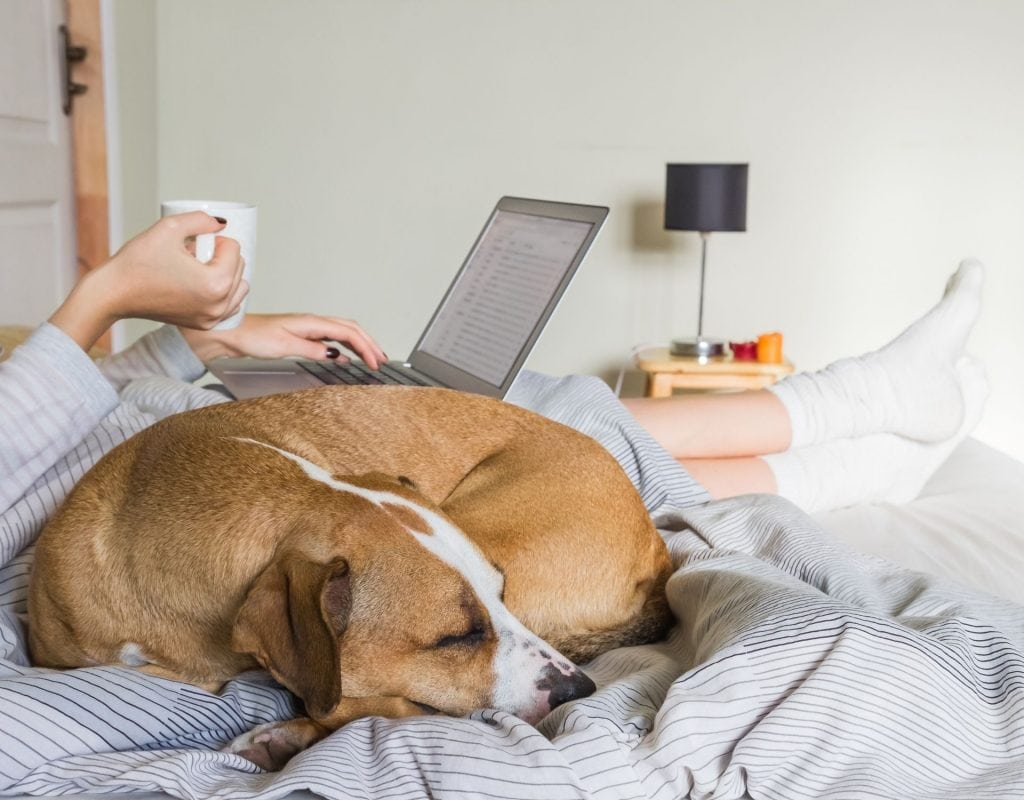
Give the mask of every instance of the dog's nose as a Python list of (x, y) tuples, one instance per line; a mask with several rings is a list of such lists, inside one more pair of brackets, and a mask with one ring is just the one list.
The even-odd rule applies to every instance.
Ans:
[(553, 709), (566, 702), (590, 695), (596, 690), (596, 685), (585, 673), (578, 669), (574, 669), (570, 674), (565, 674), (553, 665), (549, 664), (544, 669), (541, 678), (537, 683), (537, 689), (549, 691), (548, 699), (549, 707)]

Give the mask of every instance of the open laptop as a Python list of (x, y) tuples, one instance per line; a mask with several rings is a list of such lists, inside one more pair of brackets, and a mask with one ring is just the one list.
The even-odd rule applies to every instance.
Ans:
[(497, 204), (406, 362), (389, 362), (374, 372), (357, 360), (346, 363), (286, 359), (223, 358), (211, 363), (209, 369), (235, 398), (245, 398), (329, 384), (397, 384), (448, 387), (503, 399), (606, 219), (608, 208), (503, 196)]

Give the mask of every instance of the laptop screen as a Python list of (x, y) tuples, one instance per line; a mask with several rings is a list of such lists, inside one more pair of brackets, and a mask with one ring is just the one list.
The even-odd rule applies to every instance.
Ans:
[(501, 386), (563, 290), (596, 223), (528, 214), (499, 208), (493, 215), (418, 345), (416, 349), (496, 387)]

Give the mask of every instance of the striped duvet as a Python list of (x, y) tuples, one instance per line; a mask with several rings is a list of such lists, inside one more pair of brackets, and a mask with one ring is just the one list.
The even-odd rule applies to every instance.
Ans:
[(200, 390), (162, 378), (127, 386), (116, 409), (0, 516), (0, 796), (161, 791), (180, 798), (275, 798), (310, 792), (329, 798), (460, 798), (558, 800), (562, 798), (1024, 798), (1024, 609), (844, 549), (791, 504), (757, 495), (715, 503), (631, 419), (596, 380), (550, 380), (527, 372), (508, 399), (587, 432), (613, 453), (636, 484), (669, 545), (677, 569), (666, 589), (679, 623), (666, 642), (609, 652), (586, 667), (600, 689), (592, 696), (560, 707), (534, 728), (509, 715), (483, 709), (468, 718), (365, 719), (352, 723), (292, 760), (283, 772), (268, 774), (218, 748), (256, 724), (295, 715), (294, 699), (259, 672), (239, 677), (218, 694), (110, 666), (59, 672), (31, 668), (26, 657), (25, 599), (31, 562), (31, 538), (78, 476), (108, 448), (170, 411), (214, 401)]
[[(117, 668), (93, 668), (60, 673), (29, 668), (25, 662), (24, 629), (8, 596), (0, 627), (0, 792), (33, 794), (158, 789), (179, 797), (277, 798), (302, 788), (330, 798), (712, 798), (1004, 798), (1024, 796), (1024, 616), (1020, 608), (846, 551), (785, 500), (754, 496), (699, 506), (660, 518), (677, 567), (667, 590), (679, 623), (667, 642), (606, 653), (588, 666), (600, 689), (594, 696), (562, 706), (534, 728), (509, 715), (483, 710), (466, 719), (428, 717), (399, 721), (368, 719), (354, 722), (296, 758), (281, 773), (267, 774), (215, 748), (254, 724), (295, 713), (290, 696), (257, 673), (232, 682), (220, 696)], [(30, 564), (27, 553), (4, 569), (5, 586)]]

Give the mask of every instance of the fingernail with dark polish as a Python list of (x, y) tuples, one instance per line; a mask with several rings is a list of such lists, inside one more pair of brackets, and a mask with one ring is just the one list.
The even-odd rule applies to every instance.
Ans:
[(326, 347), (326, 355), (328, 359), (337, 359), (341, 354), (340, 350), (336, 348), (332, 347)]
[(215, 219), (221, 224), (227, 224), (227, 222), (226, 218), (221, 217), (217, 216), (214, 216), (214, 220)]

